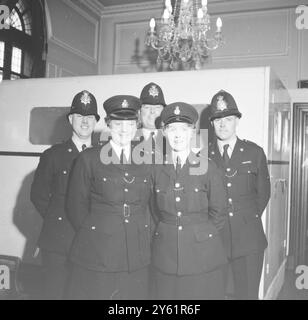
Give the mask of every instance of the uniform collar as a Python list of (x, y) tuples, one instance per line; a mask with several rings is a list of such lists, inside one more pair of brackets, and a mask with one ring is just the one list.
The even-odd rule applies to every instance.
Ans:
[(190, 150), (183, 150), (185, 151), (177, 152), (172, 151), (172, 160), (175, 167), (176, 167), (177, 159), (177, 157), (179, 157), (181, 161), (181, 167), (183, 167), (186, 162), (187, 159), (190, 153)]
[(87, 141), (86, 143), (77, 139), (76, 137), (72, 136), (71, 140), (72, 140), (73, 143), (76, 147), (79, 152), (83, 151), (82, 150), (82, 145), (84, 145), (85, 143), (86, 147), (87, 148), (88, 148), (92, 147), (91, 142), (92, 141)]
[(238, 138), (235, 136), (232, 140), (228, 142), (222, 141), (218, 139), (217, 138), (217, 143), (220, 154), (223, 155), (224, 149), (223, 150), (224, 145), (228, 144), (229, 145), (228, 152), (230, 158), (231, 156), (233, 151), (236, 144)]
[(122, 149), (124, 150), (124, 154), (127, 160), (130, 159), (130, 149), (131, 149), (130, 145), (125, 146), (124, 148), (115, 143), (111, 138), (110, 143), (110, 144), (118, 157), (120, 160)]

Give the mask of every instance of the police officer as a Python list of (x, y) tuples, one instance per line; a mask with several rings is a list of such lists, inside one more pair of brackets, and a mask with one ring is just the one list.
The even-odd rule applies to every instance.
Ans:
[(67, 275), (67, 256), (73, 237), (74, 232), (66, 217), (64, 210), (65, 197), (67, 189), (68, 179), (74, 160), (83, 149), (91, 146), (91, 136), (97, 122), (100, 118), (97, 112), (97, 103), (94, 95), (84, 90), (76, 94), (72, 102), (70, 111), (67, 116), (68, 120), (72, 127), (72, 137), (67, 141), (63, 143), (55, 145), (45, 151), (40, 158), (35, 174), (31, 189), (31, 200), (43, 219), (43, 225), (38, 242), (38, 246), (41, 250), (44, 275), (44, 296), (49, 299), (62, 299)]
[(264, 253), (267, 243), (262, 224), (261, 217), (270, 197), (270, 181), (266, 157), (262, 148), (252, 142), (238, 139), (236, 132), (241, 114), (232, 95), (225, 91), (221, 90), (213, 96), (211, 103), (211, 115), (210, 119), (213, 124), (217, 140), (209, 146), (209, 155), (223, 172), (225, 188), (227, 193), (227, 210), (228, 220), (223, 231), (224, 241), (233, 273), (234, 283), (234, 293), (236, 299), (258, 299), (258, 292), (263, 263)]
[(104, 108), (106, 112), (106, 123), (110, 130), (111, 140), (102, 146), (87, 150), (78, 158), (71, 177), (67, 199), (67, 214), (76, 232), (70, 255), (71, 260), (74, 264), (69, 289), (69, 297), (73, 299), (146, 299), (148, 292), (148, 266), (150, 262), (150, 220), (147, 208), (150, 195), (150, 169), (148, 165), (142, 164), (137, 165), (134, 161), (132, 141), (137, 131), (137, 123), (141, 104), (139, 99), (133, 96), (125, 95), (118, 95), (110, 98), (104, 102)]
[(166, 105), (164, 95), (162, 90), (160, 86), (155, 83), (151, 82), (144, 87), (140, 95), (141, 105), (140, 115), (141, 125), (142, 129), (140, 133), (141, 134), (140, 141), (143, 142), (143, 148), (146, 153), (151, 153), (152, 156), (148, 162), (153, 163), (162, 163), (163, 155), (165, 148), (165, 141), (163, 136), (160, 130), (159, 125), (160, 116), (162, 111)]
[(156, 165), (153, 169), (153, 188), (158, 209), (157, 216), (158, 224), (153, 236), (152, 253), (153, 267), (155, 268), (154, 285), (157, 299), (222, 299), (224, 295), (222, 266), (228, 262), (218, 230), (223, 226), (226, 199), (222, 176), (213, 161), (208, 161), (208, 157), (202, 154), (196, 155), (191, 150), (191, 140), (193, 136), (195, 124), (198, 118), (198, 113), (190, 104), (179, 102), (166, 106), (161, 115), (162, 125), (171, 149), (167, 151), (166, 160), (163, 165)]

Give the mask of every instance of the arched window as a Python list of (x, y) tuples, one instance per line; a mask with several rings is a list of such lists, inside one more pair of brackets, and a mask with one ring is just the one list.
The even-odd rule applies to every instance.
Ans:
[(45, 59), (47, 46), (46, 41), (45, 13), (43, 0), (0, 0), (0, 4), (6, 5), (9, 9), (9, 15), (5, 22), (9, 27), (8, 29), (4, 28), (0, 31), (0, 80), (14, 80), (22, 78), (45, 77)]

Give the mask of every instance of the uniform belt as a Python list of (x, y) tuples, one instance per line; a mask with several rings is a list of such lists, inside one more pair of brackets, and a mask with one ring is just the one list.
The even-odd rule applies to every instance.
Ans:
[(207, 222), (209, 217), (203, 214), (202, 215), (198, 214), (187, 214), (189, 215), (184, 215), (180, 217), (176, 216), (168, 215), (163, 215), (160, 219), (160, 221), (167, 224), (178, 225), (190, 225)]
[(91, 213), (106, 215), (119, 215), (124, 217), (127, 218), (133, 215), (141, 214), (145, 214), (146, 209), (145, 207), (141, 205), (129, 204), (117, 205), (97, 204), (92, 204)]

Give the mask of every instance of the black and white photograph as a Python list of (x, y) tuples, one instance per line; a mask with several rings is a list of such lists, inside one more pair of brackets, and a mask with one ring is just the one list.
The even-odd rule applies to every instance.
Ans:
[(112, 317), (129, 316), (142, 319), (152, 316), (162, 318), (172, 315), (196, 317), (205, 312), (201, 301), (216, 300), (228, 304), (240, 300), (308, 300), (308, 0), (0, 0), (0, 109), (2, 121), (0, 142), (0, 300), (95, 300), (108, 301), (103, 314)]

